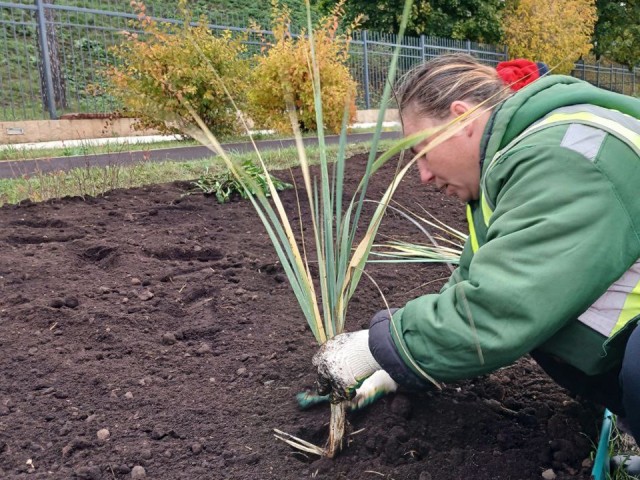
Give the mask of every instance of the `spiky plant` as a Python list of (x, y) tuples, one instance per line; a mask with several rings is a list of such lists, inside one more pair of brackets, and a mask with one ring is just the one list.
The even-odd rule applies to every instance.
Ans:
[[(182, 130), (217, 153), (245, 191), (257, 193), (248, 196), (266, 229), (307, 322), (317, 342), (321, 344), (344, 330), (347, 307), (363, 274), (376, 233), (389, 202), (403, 177), (419, 157), (460, 131), (479, 114), (485, 111), (472, 111), (445, 125), (409, 136), (399, 141), (377, 159), (375, 158), (385, 112), (391, 93), (391, 85), (395, 76), (401, 41), (411, 8), (411, 0), (405, 1), (398, 41), (389, 69), (388, 81), (383, 94), (377, 123), (365, 172), (356, 192), (343, 210), (345, 154), (348, 110), (343, 117), (338, 157), (334, 164), (330, 165), (326, 155), (319, 67), (315, 57), (309, 2), (306, 0), (310, 49), (308, 59), (309, 77), (313, 83), (315, 111), (318, 128), (317, 135), (321, 154), (319, 179), (312, 175), (306, 155), (292, 98), (285, 98), (291, 123), (295, 135), (305, 192), (311, 215), (311, 238), (297, 238), (279, 194), (256, 147), (259, 167), (265, 172), (270, 198), (254, 185), (254, 179), (238, 164), (228, 156), (188, 99), (170, 85), (165, 85), (166, 91), (180, 101), (192, 117), (194, 123), (178, 122)], [(366, 222), (361, 218), (369, 178), (381, 166), (396, 155), (427, 139), (431, 138), (425, 148), (398, 170), (370, 219)], [(330, 433), (326, 447), (319, 447), (277, 430), (276, 436), (296, 448), (315, 454), (332, 457), (341, 449), (346, 424), (345, 419), (346, 408), (344, 402), (331, 405)], [(219, 82), (233, 104), (233, 99), (214, 67), (210, 64), (213, 81)], [(310, 258), (314, 258), (319, 268), (315, 277), (309, 266)], [(435, 383), (430, 376), (414, 365), (424, 378)], [(243, 119), (242, 112), (237, 110), (239, 118)], [(250, 135), (247, 124), (243, 126)]]
[[(437, 263), (458, 264), (468, 235), (439, 220), (421, 205), (418, 205), (425, 215), (421, 215), (397, 203), (398, 206), (388, 205), (387, 209), (391, 209), (406, 219), (418, 228), (425, 236), (425, 242), (413, 243), (395, 239), (391, 239), (384, 243), (373, 245), (369, 263)], [(433, 235), (430, 231), (435, 231)]]

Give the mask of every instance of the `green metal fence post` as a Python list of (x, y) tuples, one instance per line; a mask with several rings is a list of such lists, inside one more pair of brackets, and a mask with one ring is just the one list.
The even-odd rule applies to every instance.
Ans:
[(363, 54), (363, 64), (364, 82), (363, 80), (365, 107), (366, 109), (370, 109), (370, 87), (369, 83), (370, 81), (369, 70), (367, 44), (367, 30), (362, 30)]
[(37, 8), (36, 15), (38, 27), (39, 54), (40, 58), (42, 81), (44, 88), (42, 92), (43, 100), (48, 111), (51, 119), (58, 119), (55, 103), (53, 80), (50, 59), (50, 54), (47, 39), (47, 28), (43, 2), (42, 0), (35, 0), (35, 4)]

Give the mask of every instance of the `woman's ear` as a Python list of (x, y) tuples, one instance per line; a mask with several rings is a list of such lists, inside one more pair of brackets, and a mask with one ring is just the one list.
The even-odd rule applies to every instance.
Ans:
[[(451, 117), (456, 118), (467, 113), (475, 107), (467, 102), (458, 100), (451, 103), (450, 108)], [(471, 122), (464, 127), (461, 131), (456, 134), (456, 136), (463, 134), (467, 136), (467, 137), (471, 137), (473, 133), (473, 127), (475, 122)]]
[(450, 112), (452, 116), (457, 117), (466, 113), (474, 107), (467, 102), (461, 100), (457, 100), (452, 102), (450, 106)]

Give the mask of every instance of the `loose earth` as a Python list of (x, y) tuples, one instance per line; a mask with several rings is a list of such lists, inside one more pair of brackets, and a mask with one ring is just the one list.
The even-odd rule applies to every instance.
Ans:
[[(390, 396), (349, 417), (352, 432), (341, 456), (331, 461), (296, 451), (273, 436), (274, 427), (320, 445), (327, 439), (328, 405), (300, 411), (294, 394), (312, 388), (316, 377), (310, 360), (317, 347), (262, 225), (249, 202), (236, 199), (224, 206), (210, 196), (186, 195), (188, 182), (112, 191), (98, 198), (67, 198), (38, 204), (28, 203), (0, 208), (0, 447), (0, 479), (263, 479), (296, 480), (306, 478), (363, 480), (518, 479), (587, 479), (601, 411), (561, 390), (528, 358), (485, 377), (445, 385), (442, 391)], [(391, 306), (399, 306), (419, 295), (438, 291), (450, 272), (444, 265), (374, 265), (367, 268)], [(423, 207), (448, 224), (466, 231), (463, 206), (430, 187), (420, 185), (415, 173), (403, 181), (395, 200), (417, 212)], [(367, 328), (369, 318), (384, 306), (377, 287), (364, 277), (348, 311), (347, 330)], [(426, 242), (421, 232), (400, 215), (388, 213), (378, 237)], [(295, 223), (308, 233), (312, 230), (305, 201), (299, 214), (294, 190), (281, 195)], [(395, 169), (392, 165), (372, 177), (368, 197), (379, 200)], [(348, 189), (352, 193), (364, 170), (365, 156), (356, 156), (347, 162)], [(302, 185), (300, 171), (276, 173), (281, 179)], [(376, 206), (367, 203), (365, 216)]]

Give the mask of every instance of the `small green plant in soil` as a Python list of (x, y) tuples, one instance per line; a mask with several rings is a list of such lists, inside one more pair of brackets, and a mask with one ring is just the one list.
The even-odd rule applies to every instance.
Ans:
[(246, 190), (234, 174), (228, 171), (218, 174), (211, 174), (208, 169), (196, 180), (192, 182), (194, 189), (188, 193), (203, 193), (206, 195), (215, 195), (219, 203), (226, 203), (235, 195), (240, 195), (241, 198), (248, 199), (250, 195), (255, 195), (259, 189), (266, 197), (270, 196), (269, 185), (267, 178), (268, 175), (273, 185), (278, 191), (293, 188), (292, 185), (264, 172), (261, 168), (257, 166), (250, 160), (246, 160), (241, 165), (247, 176), (254, 180)]

